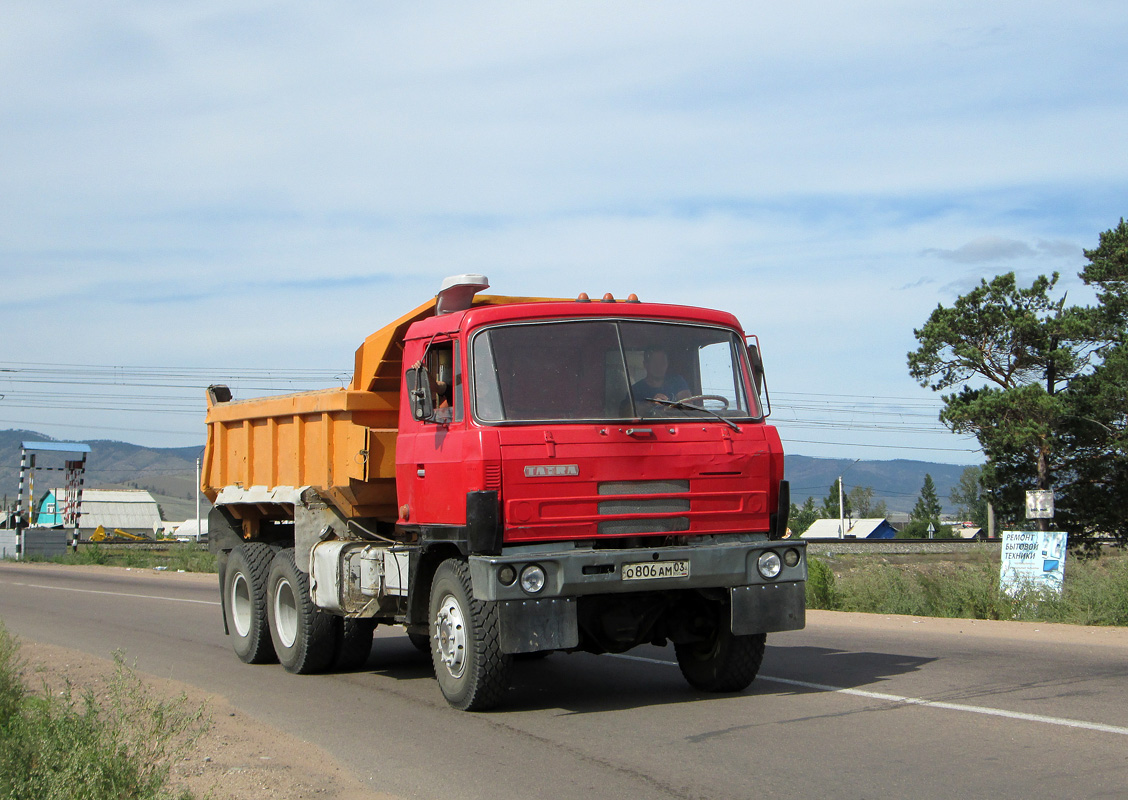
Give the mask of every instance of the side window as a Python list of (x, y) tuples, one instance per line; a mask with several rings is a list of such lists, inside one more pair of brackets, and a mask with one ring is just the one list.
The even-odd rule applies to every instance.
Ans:
[(432, 345), (428, 350), (425, 364), (433, 393), (437, 421), (460, 421), (462, 417), (462, 372), (457, 356), (457, 349), (452, 342), (439, 342)]

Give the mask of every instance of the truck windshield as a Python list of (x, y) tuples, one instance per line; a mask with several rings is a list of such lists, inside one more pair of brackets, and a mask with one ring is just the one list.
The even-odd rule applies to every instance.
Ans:
[(499, 422), (711, 418), (746, 419), (761, 416), (753, 396), (747, 389), (742, 363), (743, 344), (730, 329), (678, 323), (613, 320), (586, 320), (496, 326), (481, 331), (472, 338), (473, 413), (483, 422)]

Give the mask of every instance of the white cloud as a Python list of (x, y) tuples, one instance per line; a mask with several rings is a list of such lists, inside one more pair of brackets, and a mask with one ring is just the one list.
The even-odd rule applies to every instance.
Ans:
[(1024, 242), (996, 236), (983, 236), (954, 249), (950, 250), (931, 248), (922, 251), (926, 255), (930, 255), (942, 259), (967, 264), (980, 264), (1034, 257), (1036, 251)]

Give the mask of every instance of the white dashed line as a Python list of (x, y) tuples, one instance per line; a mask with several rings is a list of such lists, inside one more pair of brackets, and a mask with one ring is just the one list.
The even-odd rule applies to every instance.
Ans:
[(215, 601), (205, 601), (182, 598), (104, 591), (61, 587), (9, 581), (1, 581), (11, 585), (57, 591), (63, 591), (121, 597), (157, 600), (218, 606), (221, 602)]

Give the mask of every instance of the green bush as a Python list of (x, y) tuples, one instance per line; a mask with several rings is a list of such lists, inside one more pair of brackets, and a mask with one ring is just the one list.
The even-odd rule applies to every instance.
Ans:
[(808, 607), (874, 613), (961, 618), (1040, 621), (1092, 625), (1128, 625), (1128, 556), (1118, 555), (1069, 561), (1062, 595), (1029, 587), (1010, 594), (1001, 591), (998, 562), (984, 552), (958, 563), (929, 563), (925, 561), (896, 564), (878, 563), (868, 558), (852, 558), (836, 573), (828, 563), (810, 558), (807, 591)]
[(0, 797), (4, 800), (163, 800), (170, 797), (191, 798), (190, 793), (173, 794), (167, 785), (170, 768), (208, 728), (201, 708), (189, 708), (183, 695), (168, 701), (151, 698), (132, 671), (125, 666), (120, 655), (115, 655), (115, 670), (100, 701), (89, 689), (77, 696), (69, 682), (60, 692), (44, 685), (42, 693), (29, 693), (22, 684), (15, 640), (0, 625)]
[(833, 572), (827, 564), (821, 560), (812, 558), (808, 560), (808, 577), (806, 585), (806, 603), (809, 608), (832, 610), (837, 608), (838, 600), (835, 585), (835, 577)]
[(24, 687), (20, 679), (21, 663), (18, 658), (18, 644), (0, 625), (0, 739), (6, 739), (14, 719), (18, 716), (24, 696)]
[(1053, 610), (1057, 616), (1055, 620), (1087, 625), (1105, 625), (1128, 626), (1128, 558), (1121, 557), (1071, 563), (1067, 567), (1065, 590), (1061, 598), (1053, 598)]
[(78, 550), (50, 559), (28, 559), (33, 560), (49, 560), (53, 562), (71, 565), (105, 565), (145, 569), (146, 568), (164, 567), (172, 571), (181, 570), (188, 572), (217, 572), (215, 555), (193, 543), (168, 543), (161, 549), (147, 549), (143, 547), (128, 545), (117, 546), (94, 543), (81, 543)]
[(880, 564), (856, 572), (839, 582), (840, 604), (841, 609), (873, 613), (919, 615), (924, 613), (925, 603), (921, 586), (904, 572), (887, 564)]

